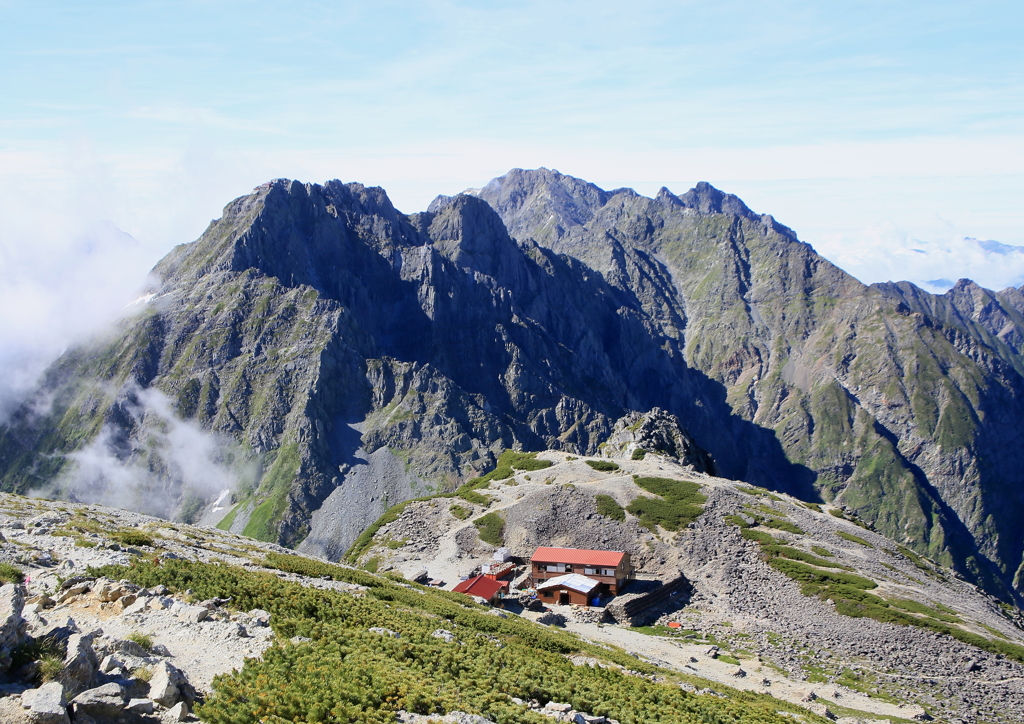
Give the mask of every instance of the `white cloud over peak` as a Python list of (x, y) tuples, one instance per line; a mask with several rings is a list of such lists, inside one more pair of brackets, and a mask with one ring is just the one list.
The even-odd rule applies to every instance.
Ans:
[(955, 234), (928, 239), (915, 237), (890, 222), (865, 230), (854, 239), (841, 237), (824, 238), (814, 244), (817, 251), (865, 283), (908, 280), (933, 293), (945, 293), (959, 278), (968, 278), (989, 289), (998, 290), (1011, 286), (1018, 287), (1024, 284), (1024, 247), (1009, 245), (993, 240), (982, 240)]

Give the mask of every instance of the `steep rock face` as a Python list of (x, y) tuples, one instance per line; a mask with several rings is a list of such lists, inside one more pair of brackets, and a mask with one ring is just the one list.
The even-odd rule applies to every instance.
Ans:
[[(293, 545), (307, 537), (311, 516), (336, 489), (350, 484), (346, 500), (366, 503), (353, 517), (365, 525), (398, 497), (451, 486), (489, 466), (500, 449), (516, 446), (594, 450), (625, 410), (648, 409), (662, 399), (666, 383), (680, 399), (695, 400), (705, 393), (702, 380), (689, 380), (679, 347), (660, 335), (633, 294), (611, 287), (584, 264), (511, 239), (497, 215), (482, 201), (464, 195), (414, 218), (398, 214), (380, 190), (331, 182), (322, 187), (278, 180), (229, 205), (199, 241), (176, 248), (154, 271), (162, 280), (143, 309), (105, 339), (67, 354), (52, 368), (40, 397), (48, 403), (29, 406), (0, 434), (0, 456), (5, 487), (22, 491), (56, 479), (66, 495), (86, 497), (74, 483), (76, 449), (97, 444), (118, 463), (147, 466), (159, 494), (159, 514), (179, 513), (191, 491), (152, 450), (163, 421), (145, 408), (146, 390), (159, 390), (173, 403), (178, 416), (239, 443), (231, 455), (249, 477), (235, 493), (235, 506), (221, 526)], [(379, 449), (405, 463), (406, 482), (389, 485), (357, 473)], [(354, 527), (344, 528), (329, 549), (342, 551)], [(101, 476), (95, 486), (115, 486), (117, 480)]]
[[(1021, 290), (991, 293), (965, 281), (945, 296), (930, 295), (906, 283), (865, 286), (822, 258), (774, 219), (703, 183), (679, 197), (664, 189), (652, 200), (627, 189), (611, 191), (545, 169), (513, 172), (467, 194), (436, 199), (427, 212), (406, 216), (396, 210), (382, 190), (334, 181), (319, 186), (278, 179), (231, 203), (198, 241), (177, 247), (158, 266), (152, 296), (106, 338), (66, 353), (50, 370), (39, 394), (0, 433), (0, 483), (11, 491), (51, 484), (74, 496), (87, 451), (147, 473), (143, 509), (184, 518), (222, 492), (199, 485), (161, 441), (178, 418), (222, 440), (216, 461), (242, 479), (223, 527), (295, 546), (315, 529), (317, 549), (337, 556), (357, 532), (398, 498), (451, 487), (491, 465), (497, 452), (510, 446), (594, 454), (622, 416), (658, 407), (674, 417), (717, 474), (851, 507), (886, 534), (959, 569), (992, 590), (1005, 589), (1024, 562), (1024, 475), (1012, 458), (1024, 424)], [(116, 475), (103, 471), (92, 487), (113, 486)], [(175, 421), (155, 403), (168, 399)], [(331, 509), (311, 522), (329, 498)]]

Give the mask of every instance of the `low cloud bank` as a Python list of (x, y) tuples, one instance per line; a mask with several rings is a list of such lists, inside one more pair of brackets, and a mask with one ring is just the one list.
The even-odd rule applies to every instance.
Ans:
[(217, 499), (224, 499), (244, 481), (251, 479), (255, 469), (244, 457), (239, 444), (229, 437), (204, 430), (196, 423), (179, 418), (174, 412), (173, 402), (164, 394), (155, 388), (142, 389), (135, 386), (119, 396), (118, 404), (127, 415), (126, 424), (106, 423), (97, 437), (86, 446), (67, 455), (71, 465), (53, 483), (30, 493), (37, 496), (68, 499), (78, 502), (101, 504), (168, 518), (174, 517), (190, 520), (207, 504)]
[(984, 240), (956, 235), (934, 237), (929, 240), (914, 237), (894, 225), (887, 224), (867, 230), (854, 242), (848, 239), (824, 239), (813, 243), (816, 249), (834, 263), (866, 283), (907, 280), (933, 293), (944, 293), (961, 278), (971, 279), (984, 287), (997, 291), (1009, 287), (1020, 287), (1024, 282), (1024, 247), (1009, 245), (993, 240)]
[(66, 347), (83, 341), (125, 313), (125, 305), (137, 296), (155, 259), (155, 254), (109, 222), (93, 225), (86, 233), (73, 236), (45, 235), (39, 238), (0, 235), (0, 425), (31, 394), (42, 372)]

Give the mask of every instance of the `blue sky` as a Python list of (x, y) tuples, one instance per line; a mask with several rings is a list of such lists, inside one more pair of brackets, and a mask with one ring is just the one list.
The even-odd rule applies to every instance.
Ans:
[[(800, 211), (812, 180), (841, 192), (847, 179), (876, 180), (885, 188), (896, 178), (908, 197), (919, 195), (914, 179), (950, 178), (949, 185), (1013, 186), (1019, 199), (1024, 110), (1023, 12), (1019, 3), (605, 2), (407, 2), (273, 4), (240, 2), (0, 3), (5, 20), (0, 35), (0, 153), (19, 155), (7, 168), (42, 177), (94, 174), (111, 188), (108, 216), (138, 235), (166, 243), (144, 220), (155, 194), (163, 196), (191, 179), (215, 195), (196, 218), (205, 220), (229, 199), (269, 176), (296, 176), (313, 181), (334, 177), (383, 185), (404, 210), (422, 209), (434, 194), (480, 184), (514, 166), (548, 165), (606, 186), (628, 185), (652, 194), (662, 183), (681, 191), (703, 178), (741, 194), (757, 209), (773, 213), (805, 235), (821, 235), (812, 211)], [(963, 209), (964, 233), (1024, 244), (1019, 211)], [(836, 226), (849, 232), (894, 218), (894, 211), (850, 206)], [(933, 181), (922, 184), (926, 196), (942, 194)], [(184, 219), (171, 232), (190, 234)]]
[[(383, 186), (403, 211), (423, 210), (433, 196), (479, 185), (513, 167), (548, 166), (610, 188), (629, 186), (651, 195), (663, 184), (678, 193), (705, 179), (794, 228), (802, 238), (866, 282), (906, 278), (921, 283), (970, 275), (991, 288), (1024, 283), (1024, 252), (986, 250), (964, 236), (1024, 247), (1024, 5), (1018, 2), (509, 2), (93, 2), (0, 2), (0, 309), (0, 329), (55, 327), (51, 348), (93, 316), (116, 309), (169, 246), (194, 239), (229, 200), (274, 176), (320, 181), (332, 178)], [(102, 221), (110, 221), (139, 241), (127, 240)], [(0, 347), (18, 346), (0, 332)]]

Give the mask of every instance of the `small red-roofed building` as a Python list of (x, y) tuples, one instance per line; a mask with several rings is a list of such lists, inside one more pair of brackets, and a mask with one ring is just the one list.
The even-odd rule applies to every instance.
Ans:
[(629, 582), (636, 577), (629, 552), (545, 547), (538, 547), (531, 558), (531, 574), (535, 587), (540, 588), (543, 583), (549, 579), (576, 573), (600, 583), (600, 590), (617, 596)]
[(453, 591), (480, 598), (492, 604), (496, 602), (500, 593), (508, 588), (509, 583), (506, 581), (500, 581), (488, 578), (484, 575), (479, 575), (460, 582), (454, 587)]

